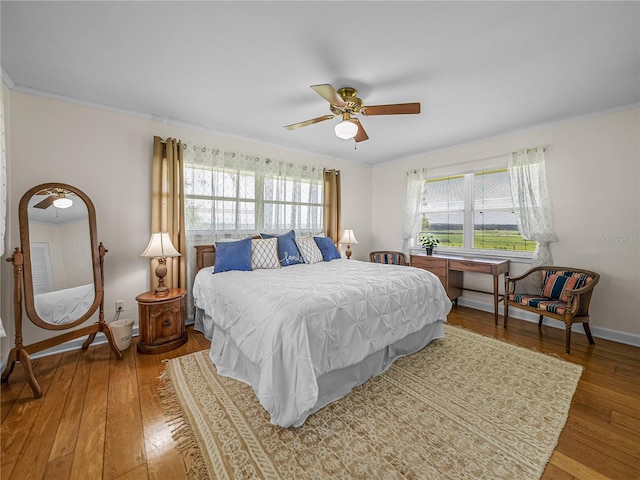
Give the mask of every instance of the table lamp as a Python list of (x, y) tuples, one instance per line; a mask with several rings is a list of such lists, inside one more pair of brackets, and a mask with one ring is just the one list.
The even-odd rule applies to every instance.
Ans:
[(158, 262), (155, 270), (155, 274), (158, 280), (158, 286), (154, 291), (154, 295), (167, 295), (170, 289), (164, 283), (164, 278), (167, 273), (166, 258), (179, 256), (181, 255), (175, 248), (170, 240), (168, 232), (160, 232), (158, 233), (153, 233), (148, 245), (140, 257), (149, 258), (156, 258)]
[(350, 259), (352, 253), (350, 248), (351, 244), (355, 244), (359, 243), (356, 238), (354, 234), (352, 229), (345, 229), (338, 243), (347, 245), (346, 253), (347, 259)]

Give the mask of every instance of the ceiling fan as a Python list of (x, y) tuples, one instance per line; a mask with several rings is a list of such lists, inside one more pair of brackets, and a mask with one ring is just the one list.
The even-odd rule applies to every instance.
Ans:
[(45, 209), (53, 205), (57, 208), (69, 208), (74, 202), (66, 196), (73, 193), (69, 191), (61, 188), (50, 189), (42, 190), (36, 193), (35, 196), (49, 195), (48, 197), (34, 205), (33, 206), (34, 208)]
[(360, 121), (352, 116), (358, 114), (366, 116), (405, 114), (420, 114), (420, 102), (370, 106), (365, 106), (362, 100), (356, 96), (357, 90), (350, 87), (343, 87), (336, 91), (331, 85), (327, 84), (311, 85), (313, 90), (330, 103), (330, 114), (285, 126), (285, 129), (292, 130), (341, 116), (343, 121), (336, 125), (335, 130), (337, 136), (344, 139), (354, 138), (357, 143), (369, 138)]

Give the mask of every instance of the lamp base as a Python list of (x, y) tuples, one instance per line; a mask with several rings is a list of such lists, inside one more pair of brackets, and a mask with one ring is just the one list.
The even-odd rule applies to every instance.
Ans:
[(154, 295), (161, 296), (168, 295), (170, 290), (164, 283), (164, 278), (168, 271), (166, 264), (166, 258), (162, 257), (157, 257), (158, 264), (155, 269), (155, 273), (158, 280), (158, 285), (154, 291)]
[(348, 260), (349, 260), (352, 254), (352, 252), (350, 248), (350, 244), (347, 244), (347, 248), (345, 253)]
[(163, 284), (164, 285), (158, 285), (158, 287), (154, 290), (153, 294), (157, 296), (165, 296), (169, 294), (170, 290), (170, 289)]

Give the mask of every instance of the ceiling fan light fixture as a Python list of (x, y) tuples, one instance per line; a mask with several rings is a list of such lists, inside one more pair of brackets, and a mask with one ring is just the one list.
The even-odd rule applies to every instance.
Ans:
[(342, 139), (350, 139), (355, 137), (358, 131), (358, 126), (354, 123), (348, 120), (344, 120), (335, 126), (335, 132), (336, 136)]
[(72, 200), (63, 196), (58, 197), (55, 201), (54, 199), (53, 205), (57, 208), (63, 209), (68, 208), (73, 204)]

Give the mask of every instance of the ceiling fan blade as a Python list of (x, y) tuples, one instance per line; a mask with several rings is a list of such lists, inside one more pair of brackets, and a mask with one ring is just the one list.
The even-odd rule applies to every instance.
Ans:
[(358, 126), (358, 131), (355, 137), (354, 136), (355, 142), (359, 142), (364, 141), (369, 139), (369, 138), (361, 123), (358, 119), (354, 118), (350, 120)]
[(342, 98), (338, 94), (336, 90), (329, 84), (323, 84), (319, 85), (312, 85), (311, 88), (330, 103), (334, 105), (342, 106), (346, 106), (346, 104)]
[(363, 106), (360, 111), (361, 114), (370, 116), (373, 115), (383, 115), (406, 114), (420, 114), (420, 105), (419, 101), (414, 103), (397, 104), (370, 106)]
[(52, 205), (53, 203), (58, 197), (57, 195), (51, 195), (33, 206), (34, 208), (45, 209)]
[(320, 117), (319, 117), (309, 120), (285, 126), (284, 128), (290, 130), (296, 129), (323, 121), (328, 120), (335, 118), (336, 115), (325, 115)]

